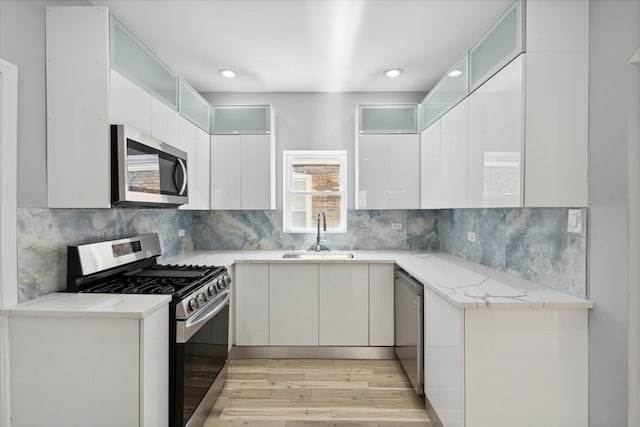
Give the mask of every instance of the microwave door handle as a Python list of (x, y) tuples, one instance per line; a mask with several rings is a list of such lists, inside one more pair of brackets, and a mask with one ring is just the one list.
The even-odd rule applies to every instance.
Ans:
[(176, 179), (176, 176), (174, 176), (175, 183), (177, 187), (181, 187), (178, 193), (178, 195), (182, 196), (186, 190), (187, 186), (188, 179), (186, 166), (183, 160), (178, 158), (177, 162), (180, 167), (182, 171), (183, 177), (182, 182), (183, 183), (179, 184)]

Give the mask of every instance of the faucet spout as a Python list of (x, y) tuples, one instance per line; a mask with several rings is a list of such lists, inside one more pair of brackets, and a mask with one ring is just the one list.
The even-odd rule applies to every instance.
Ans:
[(316, 241), (309, 249), (309, 251), (318, 251), (316, 252), (325, 251), (331, 251), (327, 246), (323, 244), (321, 238), (320, 221), (322, 218), (323, 224), (323, 229), (326, 233), (327, 228), (326, 227), (326, 217), (325, 212), (321, 210), (318, 214), (317, 219), (317, 232)]

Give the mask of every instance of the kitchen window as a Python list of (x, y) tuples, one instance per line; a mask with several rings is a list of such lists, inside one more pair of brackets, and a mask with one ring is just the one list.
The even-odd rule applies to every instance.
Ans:
[(347, 155), (346, 151), (284, 151), (284, 173), (283, 228), (285, 232), (298, 233), (315, 233), (317, 229), (317, 219), (319, 211), (324, 211), (326, 218), (327, 232), (340, 233), (346, 232), (346, 167)]

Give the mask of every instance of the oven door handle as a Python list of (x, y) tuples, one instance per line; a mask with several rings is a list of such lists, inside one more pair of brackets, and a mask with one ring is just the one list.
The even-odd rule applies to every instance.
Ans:
[(178, 321), (176, 327), (176, 343), (185, 343), (208, 321), (215, 316), (228, 304), (230, 297), (229, 292), (229, 288), (226, 288), (217, 295), (217, 298), (213, 299), (204, 306), (207, 309), (192, 318), (184, 321)]

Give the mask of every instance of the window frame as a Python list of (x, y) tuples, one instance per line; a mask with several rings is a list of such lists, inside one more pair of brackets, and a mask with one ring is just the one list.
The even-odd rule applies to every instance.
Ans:
[[(307, 234), (316, 232), (315, 222), (311, 228), (300, 228), (292, 227), (292, 195), (337, 195), (341, 196), (340, 214), (341, 222), (340, 227), (329, 229), (324, 233), (346, 233), (347, 229), (347, 192), (348, 188), (347, 177), (347, 150), (283, 150), (283, 232), (288, 233)], [(294, 192), (290, 190), (294, 175), (292, 165), (295, 160), (312, 159), (338, 161), (340, 168), (340, 191), (324, 192), (313, 191), (303, 192), (298, 191)]]

